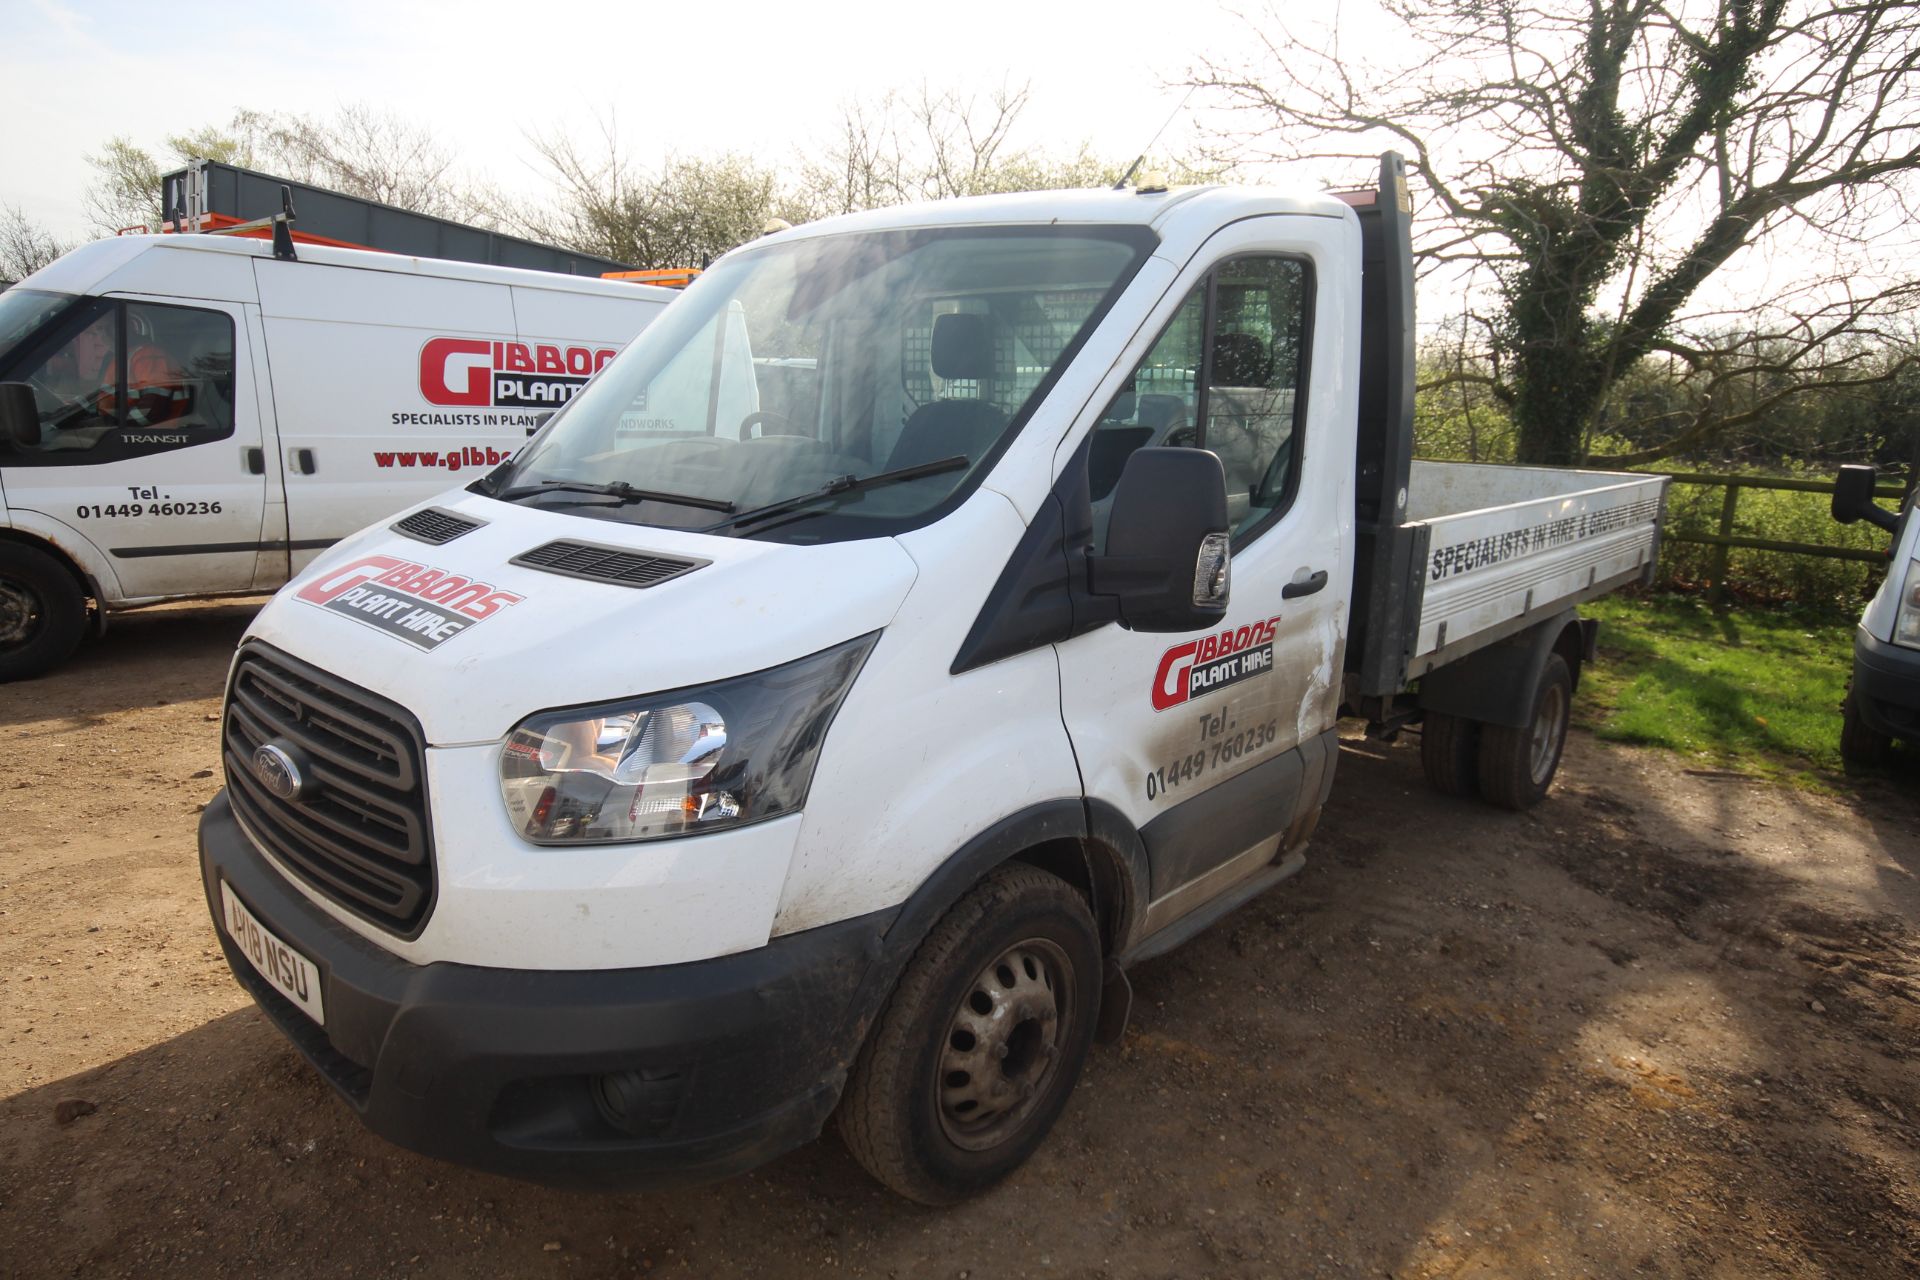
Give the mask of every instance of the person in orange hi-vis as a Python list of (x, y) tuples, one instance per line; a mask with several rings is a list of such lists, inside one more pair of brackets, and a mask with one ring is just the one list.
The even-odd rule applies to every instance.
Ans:
[[(158, 345), (144, 340), (130, 350), (127, 363), (127, 426), (158, 425), (181, 415), (187, 408), (186, 375)], [(77, 334), (65, 354), (69, 359), (54, 358), (76, 394), (75, 401), (108, 421), (116, 417), (116, 371), (114, 367), (114, 316), (105, 314)]]

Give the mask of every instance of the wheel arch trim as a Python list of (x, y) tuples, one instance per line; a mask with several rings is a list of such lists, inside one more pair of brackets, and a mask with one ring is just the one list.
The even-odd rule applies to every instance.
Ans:
[(12, 523), (0, 526), (0, 540), (30, 547), (49, 553), (62, 562), (75, 576), (83, 590), (95, 600), (103, 617), (111, 601), (119, 599), (120, 583), (112, 567), (84, 535), (60, 522), (36, 512), (14, 508), (6, 513)]
[(1417, 696), (1422, 710), (1440, 712), (1490, 724), (1522, 729), (1532, 723), (1535, 696), (1542, 673), (1550, 657), (1557, 653), (1566, 659), (1577, 690), (1581, 665), (1592, 652), (1595, 623), (1580, 618), (1575, 610), (1569, 608), (1505, 640), (1468, 654), (1421, 677)]
[(973, 836), (935, 869), (897, 909), (878, 945), (849, 1015), (856, 1021), (843, 1043), (860, 1045), (915, 951), (949, 909), (996, 867), (1019, 860), (1061, 876), (1092, 897), (1091, 908), (1101, 932), (1103, 949), (1110, 958), (1125, 950), (1147, 896), (1147, 865), (1144, 845), (1128, 820), (1111, 805), (1076, 797), (1040, 802), (1012, 814)]

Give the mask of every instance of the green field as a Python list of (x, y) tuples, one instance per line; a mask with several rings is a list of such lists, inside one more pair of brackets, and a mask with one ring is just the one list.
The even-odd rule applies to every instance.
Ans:
[(1582, 608), (1586, 615), (1600, 619), (1599, 661), (1583, 673), (1577, 706), (1582, 723), (1606, 739), (1664, 747), (1693, 757), (1703, 765), (1815, 783), (1842, 770), (1839, 753), (1840, 705), (1851, 669), (1853, 620), (1833, 611), (1803, 612), (1777, 606), (1748, 605), (1717, 613), (1703, 597), (1672, 592), (1606, 597)]

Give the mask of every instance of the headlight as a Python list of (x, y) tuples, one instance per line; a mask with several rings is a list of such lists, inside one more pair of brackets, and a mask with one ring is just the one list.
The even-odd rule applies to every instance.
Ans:
[(527, 719), (510, 734), (501, 757), (501, 790), (510, 819), (525, 839), (542, 844), (629, 842), (697, 833), (777, 817), (802, 807), (827, 729), (878, 635), (874, 633), (780, 667), (715, 684), (605, 705), (540, 713)]
[(1909, 647), (1920, 648), (1920, 559), (1910, 560), (1898, 601), (1893, 634), (1894, 643)]

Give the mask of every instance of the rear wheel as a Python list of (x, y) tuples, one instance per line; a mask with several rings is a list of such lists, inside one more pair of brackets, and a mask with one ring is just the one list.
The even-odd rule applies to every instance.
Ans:
[(1861, 716), (1856, 703), (1856, 696), (1851, 687), (1843, 703), (1840, 748), (1843, 760), (1852, 766), (1881, 767), (1888, 763), (1892, 750), (1892, 738), (1871, 728)]
[(1531, 723), (1523, 727), (1482, 725), (1479, 758), (1479, 788), (1483, 798), (1496, 806), (1518, 811), (1531, 808), (1544, 798), (1557, 771), (1568, 730), (1573, 682), (1570, 667), (1557, 652), (1548, 658), (1535, 691)]
[(1102, 955), (1097, 931), (1083, 898), (1063, 880), (1032, 867), (1016, 864), (997, 869), (957, 903), (919, 946), (856, 1063), (839, 1111), (839, 1129), (850, 1152), (875, 1178), (903, 1196), (928, 1204), (950, 1204), (984, 1189), (1015, 1169), (1038, 1147), (1065, 1106), (1087, 1056), (1099, 1010)]
[(85, 632), (86, 600), (77, 582), (62, 563), (34, 547), (0, 542), (0, 682), (32, 677), (52, 668), (71, 655)]
[(1428, 711), (1424, 716), (1421, 725), (1421, 760), (1425, 777), (1433, 789), (1447, 796), (1464, 797), (1474, 795), (1478, 788), (1480, 723), (1476, 721), (1445, 713)]

